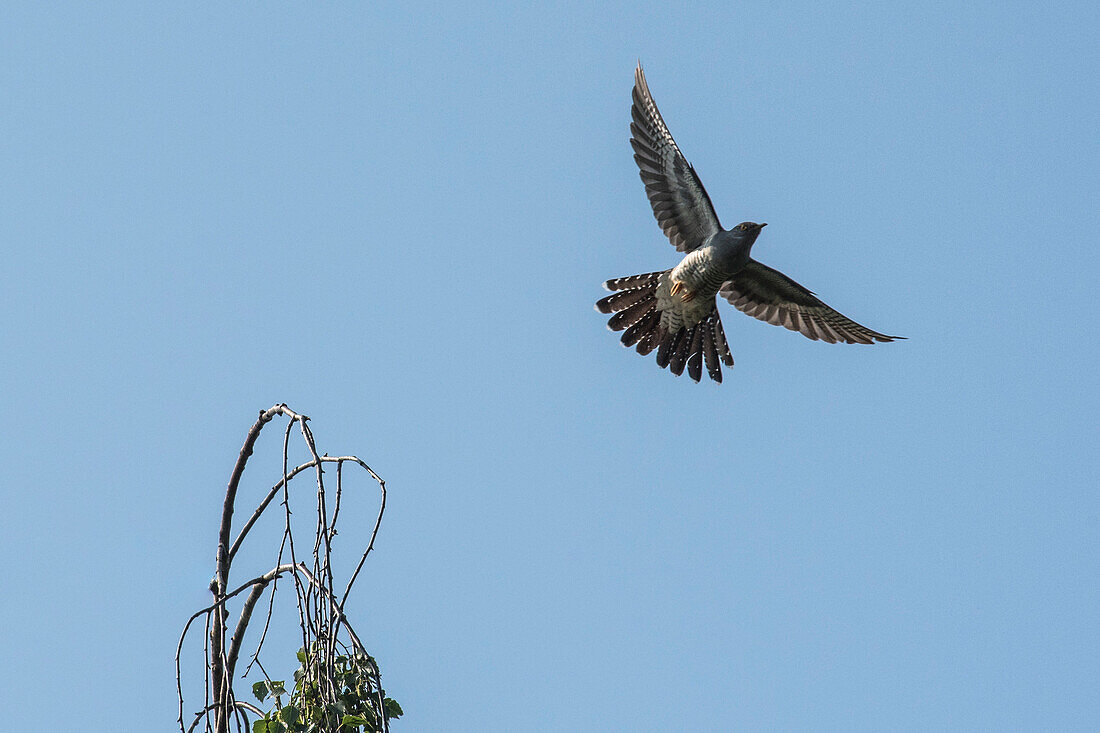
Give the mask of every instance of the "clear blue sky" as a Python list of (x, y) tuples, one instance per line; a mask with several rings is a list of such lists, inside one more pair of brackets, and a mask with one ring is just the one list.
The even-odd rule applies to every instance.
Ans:
[[(257, 411), (281, 400), (310, 415), (323, 451), (360, 453), (390, 484), (389, 512), (352, 610), (406, 716), (396, 731), (1079, 731), (1100, 729), (1100, 533), (1096, 305), (1100, 219), (1100, 15), (1094, 3), (927, 3), (905, 12), (884, 4), (761, 3), (504, 5), (350, 4), (288, 8), (279, 5), (7, 3), (0, 11), (0, 155), (3, 465), (0, 547), (4, 558), (0, 687), (6, 731), (34, 731), (59, 710), (89, 731), (170, 730), (176, 715), (172, 657), (182, 621), (205, 601), (221, 499), (236, 452)], [(639, 57), (672, 132), (706, 184), (723, 223), (769, 221), (753, 253), (867, 326), (911, 340), (871, 347), (825, 345), (723, 309), (736, 366), (720, 386), (677, 379), (619, 345), (592, 307), (606, 278), (670, 267), (678, 258), (653, 221), (628, 145), (630, 85)], [(251, 497), (278, 472), (274, 430), (260, 447)]]

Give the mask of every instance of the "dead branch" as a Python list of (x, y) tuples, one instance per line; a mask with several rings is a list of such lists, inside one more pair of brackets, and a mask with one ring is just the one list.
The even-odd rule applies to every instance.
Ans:
[[(279, 404), (261, 412), (248, 433), (229, 478), (219, 526), (215, 573), (210, 585), (213, 602), (192, 615), (185, 624), (175, 655), (179, 709), (178, 722), (181, 733), (189, 733), (202, 724), (209, 733), (228, 733), (231, 726), (240, 731), (248, 727), (247, 712), (262, 717), (266, 714), (257, 706), (236, 699), (233, 686), (238, 661), (257, 603), (268, 593), (268, 609), (262, 634), (252, 657), (270, 690), (277, 689), (258, 660), (280, 587), (278, 579), (289, 573), (293, 581), (304, 655), (302, 670), (319, 694), (322, 704), (336, 704), (338, 691), (332, 678), (339, 650), (350, 648), (339, 637), (346, 636), (355, 659), (367, 664), (372, 701), (362, 715), (375, 715), (382, 731), (388, 731), (388, 713), (376, 662), (368, 655), (345, 612), (349, 594), (375, 544), (386, 505), (386, 483), (365, 462), (353, 455), (331, 456), (319, 454), (307, 417)], [(336, 594), (333, 546), (344, 497), (344, 463), (362, 468), (380, 488), (379, 508), (369, 540), (341, 595)], [(281, 478), (266, 492), (230, 544), (233, 519), (242, 478), (264, 426), (280, 415), (289, 419), (283, 434)], [(241, 547), (263, 515), (280, 495), (284, 528), (274, 567), (229, 591), (230, 571)], [(188, 634), (195, 620), (205, 618), (205, 704), (185, 728), (181, 659)], [(312, 551), (305, 557), (299, 557), (294, 538), (291, 483), (298, 475), (312, 470), (315, 480), (315, 504)], [(311, 459), (291, 469), (289, 462), (289, 442), (296, 426)], [(246, 592), (237, 620), (228, 639), (228, 604)], [(334, 492), (325, 486), (325, 464), (335, 464), (337, 481)], [(284, 551), (289, 553), (289, 563), (282, 560)]]

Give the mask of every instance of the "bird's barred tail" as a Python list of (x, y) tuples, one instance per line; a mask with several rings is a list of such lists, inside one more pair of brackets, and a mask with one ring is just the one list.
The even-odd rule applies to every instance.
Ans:
[(660, 279), (668, 270), (608, 280), (603, 287), (614, 292), (596, 302), (596, 310), (606, 314), (613, 314), (607, 323), (610, 330), (624, 331), (621, 340), (625, 347), (634, 347), (643, 357), (657, 349), (657, 363), (662, 368), (668, 367), (677, 376), (682, 374), (686, 365), (689, 376), (696, 382), (700, 381), (704, 362), (711, 380), (722, 382), (721, 362), (733, 367), (734, 362), (726, 341), (719, 314), (716, 308), (700, 322), (689, 328), (678, 328), (672, 332), (662, 326), (661, 312), (658, 308), (656, 293)]

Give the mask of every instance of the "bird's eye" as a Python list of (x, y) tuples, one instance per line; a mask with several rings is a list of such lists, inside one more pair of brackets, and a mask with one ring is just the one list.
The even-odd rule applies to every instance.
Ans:
[(747, 228), (747, 226), (746, 225), (742, 223), (743, 224), (738, 225), (738, 229), (742, 231), (746, 230)]

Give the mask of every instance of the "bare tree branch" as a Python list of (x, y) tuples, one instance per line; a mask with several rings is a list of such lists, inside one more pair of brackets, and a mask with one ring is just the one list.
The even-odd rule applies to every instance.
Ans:
[[(257, 605), (266, 591), (270, 591), (263, 631), (244, 677), (255, 662), (270, 692), (278, 689), (258, 659), (270, 624), (281, 576), (289, 573), (293, 579), (304, 654), (303, 671), (324, 704), (336, 704), (338, 691), (334, 679), (337, 657), (348, 649), (341, 635), (351, 642), (350, 657), (340, 656), (341, 664), (363, 664), (369, 676), (359, 678), (372, 699), (361, 714), (376, 718), (382, 731), (388, 731), (387, 709), (377, 665), (367, 653), (344, 611), (350, 591), (375, 543), (386, 506), (386, 483), (364, 462), (353, 455), (333, 456), (319, 454), (307, 417), (291, 410), (283, 403), (261, 412), (247, 434), (229, 479), (219, 527), (215, 574), (209, 586), (214, 601), (188, 618), (178, 642), (175, 657), (180, 731), (188, 733), (203, 723), (207, 732), (228, 733), (230, 726), (241, 732), (248, 728), (248, 712), (261, 717), (266, 714), (256, 706), (236, 699), (233, 686), (238, 660)], [(336, 595), (332, 545), (344, 502), (344, 463), (360, 466), (380, 486), (380, 506), (369, 541), (341, 596)], [(241, 480), (263, 427), (279, 415), (288, 418), (282, 445), (282, 478), (265, 494), (230, 545), (233, 518)], [(276, 497), (282, 495), (284, 528), (275, 567), (229, 591), (228, 584), (232, 564), (244, 542)], [(205, 703), (189, 726), (185, 727), (181, 657), (190, 628), (198, 618), (204, 617)], [(312, 469), (315, 479), (314, 539), (310, 565), (296, 553), (290, 485), (294, 478)], [(296, 425), (311, 459), (293, 468), (289, 467), (289, 442)], [(228, 640), (228, 604), (247, 590), (238, 619)], [(326, 463), (336, 464), (335, 496), (329, 496), (324, 482)], [(289, 563), (282, 560), (284, 550), (290, 553)], [(276, 695), (276, 708), (283, 706)]]

